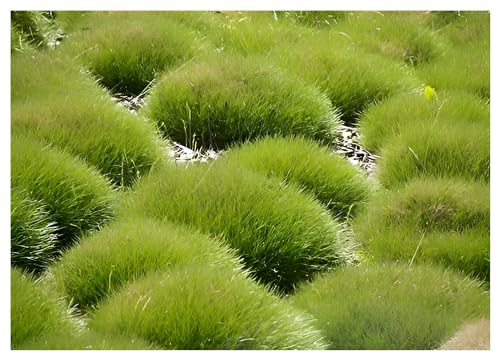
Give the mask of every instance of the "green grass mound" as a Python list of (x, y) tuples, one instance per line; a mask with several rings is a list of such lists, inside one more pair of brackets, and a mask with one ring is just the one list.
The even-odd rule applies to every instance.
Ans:
[(102, 84), (114, 92), (136, 95), (141, 94), (155, 78), (158, 73), (179, 65), (192, 58), (200, 51), (202, 45), (198, 39), (196, 33), (163, 12), (137, 12), (96, 12), (87, 14), (85, 30), (75, 34), (71, 40), (76, 48), (74, 53), (81, 52), (82, 61), (99, 79)]
[(486, 102), (474, 95), (466, 92), (452, 92), (450, 93), (439, 93), (437, 98), (426, 99), (422, 94), (403, 94), (392, 97), (370, 107), (361, 115), (359, 122), (359, 131), (362, 135), (361, 140), (365, 148), (378, 152), (388, 140), (400, 134), (400, 131), (410, 124), (417, 123), (429, 123), (438, 122), (452, 127), (456, 123), (473, 124), (477, 123), (489, 126), (489, 106)]
[[(54, 21), (54, 13), (50, 11), (11, 11), (11, 40), (14, 35), (17, 39), (17, 44), (20, 45), (13, 50), (16, 51), (24, 51), (23, 47), (34, 48), (53, 48), (62, 37), (62, 30), (58, 28)], [(11, 45), (11, 54), (13, 49)], [(15, 35), (12, 34), (13, 31)]]
[(490, 177), (489, 173), (490, 165), (490, 149), (489, 128), (483, 124), (470, 124), (465, 123), (445, 124), (435, 122), (431, 124), (427, 123), (419, 123), (409, 124), (402, 129), (399, 137), (387, 142), (381, 152), (381, 158), (378, 163), (377, 176), (380, 182), (385, 186), (391, 188), (399, 186), (412, 179), (425, 176), (434, 178), (447, 177), (456, 177), (467, 180), (488, 182)]
[(30, 199), (25, 192), (18, 189), (13, 189), (11, 193), (11, 265), (29, 272), (38, 273), (42, 273), (55, 257), (55, 250), (57, 246), (57, 226), (50, 220), (50, 214), (42, 202)]
[(58, 288), (63, 293), (75, 304), (85, 308), (97, 305), (101, 300), (124, 285), (137, 279), (152, 271), (169, 269), (178, 264), (200, 264), (236, 267), (240, 266), (237, 258), (232, 251), (206, 236), (180, 226), (156, 221), (149, 219), (133, 219), (127, 218), (104, 228), (100, 231), (81, 240), (79, 244), (75, 246), (63, 255), (59, 262), (51, 268)]
[(442, 54), (445, 50), (446, 42), (427, 26), (428, 15), (422, 12), (395, 12), (388, 11), (384, 12), (362, 11), (360, 12), (353, 12), (345, 16), (333, 30), (336, 34), (348, 38), (350, 43), (363, 47), (413, 66), (429, 62)]
[(71, 333), (52, 335), (41, 338), (35, 341), (28, 342), (17, 348), (20, 350), (159, 350), (159, 347), (142, 340), (120, 336), (115, 336), (109, 337), (89, 330), (85, 330), (77, 333)]
[(232, 149), (225, 153), (223, 158), (230, 163), (239, 164), (253, 171), (269, 176), (277, 178), (288, 183), (294, 183), (310, 192), (327, 207), (331, 210), (333, 214), (344, 218), (355, 213), (359, 205), (368, 198), (371, 188), (366, 178), (346, 160), (325, 147), (321, 147), (313, 141), (299, 137), (289, 138), (278, 138), (266, 138), (253, 143), (247, 143)]
[(447, 338), (453, 334), (465, 321), (489, 314), (489, 294), (479, 282), (468, 279), (457, 273), (436, 267), (426, 266), (414, 266), (410, 269), (405, 265), (394, 264), (351, 267), (346, 267), (324, 276), (305, 286), (293, 298), (293, 305), (309, 312), (318, 320), (318, 327), (325, 332), (329, 349), (350, 349), (354, 350), (369, 349), (373, 350), (386, 349), (412, 350), (417, 349), (435, 349)]
[(63, 55), (35, 53), (32, 57), (25, 54), (16, 57), (12, 64), (12, 129), (14, 133), (27, 133), (68, 151), (96, 167), (100, 172), (109, 178), (118, 186), (131, 186), (142, 174), (147, 173), (153, 164), (164, 155), (164, 150), (156, 133), (154, 127), (115, 104), (108, 93), (97, 85), (89, 75), (79, 71), (72, 58)]
[(297, 311), (284, 301), (272, 295), (264, 288), (243, 276), (212, 267), (192, 265), (178, 268), (166, 273), (153, 274), (130, 285), (101, 305), (92, 318), (89, 326), (105, 334), (141, 338), (165, 349), (186, 350), (213, 349), (324, 349), (321, 333), (315, 329), (310, 317), (304, 313)]
[(365, 248), (364, 255), (377, 261), (401, 261), (405, 263), (427, 261), (437, 262), (485, 280), (489, 280), (489, 262), (490, 198), (489, 185), (485, 184), (466, 183), (462, 181), (446, 179), (434, 180), (423, 179), (410, 182), (398, 192), (384, 192), (372, 198), (354, 222), (354, 230)]
[(68, 246), (75, 241), (82, 232), (96, 229), (113, 218), (116, 198), (110, 184), (99, 173), (82, 162), (66, 153), (44, 146), (33, 139), (15, 136), (12, 140), (11, 155), (11, 183), (12, 189), (25, 189), (29, 198), (44, 203), (50, 219), (58, 228), (58, 249)]
[(313, 86), (307, 85), (301, 81), (271, 65), (263, 58), (247, 58), (235, 57), (216, 57), (204, 62), (189, 64), (179, 70), (166, 74), (151, 92), (143, 113), (156, 124), (165, 137), (192, 148), (197, 146), (218, 148), (268, 135), (301, 135), (320, 141), (328, 142), (332, 140), (339, 124), (338, 114), (324, 94)]
[(11, 268), (11, 349), (17, 349), (23, 346), (23, 344), (48, 336), (75, 332), (76, 328), (64, 304), (50, 294), (41, 284), (37, 283), (29, 276), (14, 268)]
[(169, 165), (139, 183), (128, 207), (123, 210), (127, 215), (138, 214), (178, 223), (183, 223), (215, 236), (221, 236), (226, 243), (236, 250), (246, 266), (256, 278), (266, 284), (277, 286), (279, 290), (291, 291), (296, 283), (308, 279), (316, 273), (332, 268), (340, 262), (350, 260), (352, 245), (340, 232), (339, 224), (333, 219), (330, 214), (312, 195), (301, 192), (293, 185), (284, 185), (275, 180), (237, 166), (230, 166), (222, 162), (214, 162), (208, 166), (204, 164), (194, 165), (185, 169)]
[(419, 87), (420, 83), (409, 70), (392, 60), (380, 55), (371, 53), (364, 49), (349, 45), (333, 36), (327, 33), (312, 37), (284, 51), (281, 49), (274, 54), (278, 62), (290, 72), (296, 74), (309, 83), (315, 84), (326, 93), (334, 106), (340, 109), (343, 121), (348, 124), (355, 123), (361, 112), (371, 103), (396, 94), (414, 91)]
[(439, 31), (451, 42), (456, 45), (463, 45), (465, 44), (483, 41), (490, 42), (490, 11), (456, 11), (452, 12), (434, 12), (435, 17), (446, 18), (446, 21), (442, 22)]

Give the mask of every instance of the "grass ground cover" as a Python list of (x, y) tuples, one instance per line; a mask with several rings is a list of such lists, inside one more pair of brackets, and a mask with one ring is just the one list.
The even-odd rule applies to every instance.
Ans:
[(399, 135), (402, 129), (413, 123), (429, 123), (438, 122), (453, 127), (455, 123), (474, 124), (482, 124), (485, 128), (489, 127), (489, 120), (490, 116), (488, 103), (474, 95), (463, 91), (458, 92), (447, 92), (439, 93), (438, 98), (427, 99), (421, 94), (407, 94), (397, 95), (370, 107), (361, 115), (359, 122), (359, 130), (362, 135), (361, 141), (366, 148), (379, 153), (382, 147), (392, 138)]
[(364, 247), (364, 253), (370, 260), (387, 262), (398, 261), (408, 264), (412, 262), (435, 262), (489, 282), (490, 251), (489, 246), (490, 225), (489, 184), (471, 183), (450, 179), (419, 179), (409, 183), (399, 191), (389, 191), (381, 192), (370, 200), (354, 222), (354, 230)]
[(331, 141), (339, 125), (338, 113), (331, 105), (326, 96), (313, 86), (307, 85), (289, 74), (284, 73), (263, 58), (223, 57), (218, 56), (204, 62), (188, 64), (180, 70), (166, 74), (151, 92), (144, 110), (144, 115), (155, 123), (164, 136), (189, 147), (200, 146), (204, 148), (223, 148), (232, 144), (268, 135), (300, 135), (326, 142)]
[(374, 264), (369, 266), (345, 267), (316, 279), (313, 283), (304, 286), (292, 299), (295, 306), (313, 314), (318, 321), (318, 327), (325, 333), (330, 349), (435, 349), (447, 338), (453, 334), (465, 321), (489, 314), (489, 294), (479, 282), (468, 279), (457, 273), (429, 265), (412, 266), (392, 264), (382, 265)]
[(296, 310), (284, 301), (270, 294), (267, 290), (244, 276), (213, 267), (192, 265), (178, 268), (166, 273), (152, 274), (131, 284), (119, 293), (109, 298), (94, 314), (89, 326), (103, 333), (112, 335), (135, 336), (151, 342), (165, 349), (223, 349), (323, 349), (324, 345), (321, 334), (315, 327), (309, 315)]
[(137, 185), (137, 190), (131, 195), (128, 205), (121, 211), (126, 215), (136, 214), (188, 225), (215, 236), (219, 236), (241, 256), (245, 265), (259, 281), (276, 287), (282, 291), (291, 291), (297, 282), (309, 279), (316, 273), (332, 268), (341, 262), (351, 260), (353, 243), (342, 232), (338, 222), (333, 219), (330, 214), (312, 195), (301, 192), (293, 184), (285, 185), (274, 179), (270, 179), (238, 166), (233, 166), (220, 162), (215, 162), (210, 165), (202, 164), (186, 168), (176, 168), (174, 164), (166, 166)]
[(218, 266), (230, 270), (237, 269), (242, 266), (232, 250), (220, 244), (214, 239), (178, 225), (169, 224), (144, 218), (127, 218), (110, 225), (98, 232), (82, 239), (80, 243), (64, 254), (58, 263), (51, 268), (58, 290), (75, 304), (83, 308), (95, 307), (105, 298), (129, 283), (144, 276), (150, 272), (162, 270), (166, 271), (180, 264), (204, 264), (208, 266)]
[(355, 214), (360, 204), (367, 200), (371, 190), (371, 185), (363, 174), (355, 168), (345, 159), (331, 152), (328, 148), (320, 146), (314, 141), (299, 137), (282, 138), (278, 137), (268, 137), (252, 143), (246, 143), (231, 149), (223, 155), (223, 159), (231, 163), (239, 164), (251, 170), (268, 176), (277, 178), (287, 183), (294, 183), (311, 193), (327, 207), (328, 207), (334, 216), (345, 218)]
[(116, 197), (108, 181), (95, 170), (89, 167), (84, 163), (68, 154), (40, 143), (31, 138), (21, 137), (13, 137), (11, 148), (11, 185), (13, 189), (25, 190), (28, 197), (44, 203), (51, 222), (55, 223), (58, 228), (57, 233), (57, 249), (59, 250), (72, 244), (83, 232), (96, 229), (113, 218), (116, 201)]
[(148, 172), (153, 163), (164, 156), (164, 148), (155, 132), (154, 127), (132, 115), (115, 103), (107, 92), (100, 88), (89, 75), (80, 71), (73, 58), (59, 53), (27, 53), (18, 56), (12, 66), (12, 133), (29, 134), (68, 151), (94, 166), (118, 186), (132, 186), (139, 176)]

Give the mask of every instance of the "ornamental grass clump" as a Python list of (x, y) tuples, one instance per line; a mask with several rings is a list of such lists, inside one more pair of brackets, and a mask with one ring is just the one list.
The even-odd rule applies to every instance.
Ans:
[(433, 262), (448, 266), (472, 276), (489, 281), (490, 252), (489, 248), (490, 220), (490, 199), (489, 184), (473, 183), (450, 179), (418, 179), (409, 183), (398, 191), (381, 192), (370, 200), (354, 222), (354, 230), (363, 246), (365, 256), (371, 260), (388, 262), (397, 261), (408, 264), (412, 262)]
[(136, 191), (130, 196), (129, 203), (121, 210), (125, 215), (138, 214), (172, 222), (185, 224), (217, 237), (221, 237), (225, 243), (236, 250), (243, 260), (245, 266), (257, 280), (275, 287), (280, 291), (290, 292), (298, 282), (308, 280), (316, 273), (328, 270), (345, 261), (350, 261), (353, 257), (351, 240), (344, 236), (338, 223), (332, 218), (330, 213), (311, 195), (301, 191), (292, 184), (280, 184), (279, 180), (270, 179), (239, 166), (216, 161), (212, 163), (193, 165), (187, 168), (177, 168), (172, 164), (168, 164), (137, 185)]
[(11, 349), (17, 349), (23, 346), (23, 344), (41, 339), (48, 336), (55, 336), (77, 332), (77, 325), (72, 319), (71, 314), (64, 304), (51, 293), (41, 284), (37, 282), (30, 276), (15, 268), (11, 268), (11, 296), (10, 301), (11, 305), (11, 319), (10, 323), (11, 335)]
[(224, 154), (222, 159), (231, 163), (237, 163), (251, 170), (288, 183), (293, 183), (311, 193), (331, 211), (334, 216), (345, 218), (355, 214), (360, 204), (367, 200), (371, 189), (371, 185), (363, 174), (345, 159), (313, 141), (300, 137), (281, 138), (277, 137), (268, 137), (252, 143), (246, 143), (231, 149)]
[(181, 69), (166, 74), (151, 92), (144, 109), (144, 115), (154, 122), (165, 137), (192, 148), (198, 146), (205, 148), (223, 148), (236, 143), (268, 135), (301, 135), (326, 143), (333, 139), (339, 125), (339, 114), (324, 94), (312, 85), (308, 85), (293, 76), (278, 69), (263, 58), (231, 56), (229, 57), (215, 57), (204, 62), (188, 64)]
[(196, 56), (203, 51), (203, 44), (193, 30), (176, 21), (173, 16), (169, 16), (164, 12), (96, 12), (87, 14), (86, 29), (74, 34), (72, 53), (81, 53), (81, 62), (92, 71), (102, 84), (114, 93), (123, 93), (131, 95), (138, 95), (145, 91), (158, 74), (166, 70), (180, 65)]
[(80, 72), (73, 59), (65, 55), (43, 54), (37, 53), (32, 56), (25, 54), (16, 57), (12, 64), (12, 133), (28, 134), (65, 150), (94, 166), (117, 186), (131, 187), (138, 178), (149, 171), (153, 164), (164, 156), (165, 150), (153, 126), (130, 113), (116, 103), (104, 89), (98, 86), (89, 74)]
[(379, 153), (384, 144), (392, 138), (400, 134), (401, 130), (410, 124), (417, 122), (430, 124), (436, 122), (452, 127), (457, 123), (472, 124), (482, 124), (488, 128), (490, 115), (488, 103), (475, 95), (467, 92), (446, 92), (439, 93), (437, 98), (427, 99), (421, 94), (407, 94), (397, 95), (372, 106), (365, 110), (359, 119), (359, 131), (362, 135), (361, 142), (365, 148)]
[(268, 290), (242, 275), (211, 266), (190, 265), (175, 268), (168, 272), (154, 273), (130, 284), (119, 293), (111, 297), (91, 316), (90, 327), (104, 334), (140, 338), (164, 349), (183, 350), (201, 350), (216, 349), (220, 350), (253, 349), (325, 349), (321, 333), (316, 329), (310, 316), (293, 308), (285, 301), (271, 294)]
[(342, 116), (342, 120), (347, 124), (352, 124), (356, 122), (360, 114), (370, 103), (382, 100), (387, 97), (402, 93), (416, 91), (421, 85), (414, 75), (406, 68), (392, 60), (358, 47), (347, 44), (343, 41), (338, 41), (335, 36), (325, 33), (321, 33), (316, 36), (306, 40), (284, 51), (278, 51), (272, 54), (280, 64), (290, 72), (297, 75), (310, 84), (314, 84), (327, 94), (334, 107), (339, 108)]
[(75, 246), (64, 254), (58, 263), (51, 268), (58, 289), (74, 304), (82, 308), (94, 307), (103, 299), (127, 284), (153, 271), (161, 270), (166, 271), (179, 264), (201, 264), (232, 268), (237, 268), (241, 266), (234, 252), (207, 236), (181, 226), (157, 221), (145, 218), (125, 218), (108, 226), (100, 231), (84, 238)]
[(109, 182), (96, 171), (78, 159), (57, 149), (48, 147), (30, 138), (16, 137), (12, 138), (11, 156), (11, 188), (25, 190), (28, 197), (33, 200), (43, 202), (49, 218), (57, 227), (57, 250), (61, 249), (71, 245), (85, 231), (95, 230), (113, 218), (116, 196)]
[(377, 177), (382, 184), (390, 189), (400, 186), (412, 179), (425, 176), (434, 178), (447, 177), (455, 177), (467, 180), (483, 182), (489, 182), (490, 158), (490, 150), (489, 127), (482, 124), (460, 123), (452, 124), (432, 123), (417, 123), (409, 124), (402, 129), (400, 135), (385, 144), (380, 153), (381, 157), (378, 163)]
[(16, 188), (11, 190), (11, 215), (10, 219), (11, 241), (11, 265), (26, 271), (38, 274), (44, 271), (46, 267), (50, 264), (55, 257), (57, 242), (57, 232), (58, 228), (55, 223), (51, 220), (50, 215), (43, 202), (35, 200), (29, 198), (25, 191)]
[(318, 278), (312, 283), (304, 285), (292, 299), (293, 305), (310, 313), (318, 320), (318, 326), (325, 334), (329, 349), (370, 350), (400, 350), (435, 349), (447, 338), (453, 334), (464, 322), (482, 316), (489, 316), (489, 293), (480, 282), (466, 278), (462, 274), (430, 265), (414, 265), (410, 268), (405, 264), (368, 265), (342, 268)]

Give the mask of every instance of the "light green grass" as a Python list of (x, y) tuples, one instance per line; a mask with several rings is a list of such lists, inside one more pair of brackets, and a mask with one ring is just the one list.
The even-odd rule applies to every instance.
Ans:
[(136, 214), (149, 216), (162, 220), (190, 225), (214, 236), (219, 236), (241, 256), (245, 265), (259, 281), (276, 287), (282, 291), (291, 291), (297, 282), (309, 279), (316, 273), (332, 268), (341, 262), (351, 260), (353, 244), (340, 230), (340, 226), (331, 216), (327, 209), (309, 194), (299, 191), (296, 186), (280, 184), (278, 180), (270, 179), (239, 166), (230, 166), (225, 163), (216, 161), (210, 164), (193, 165), (186, 169), (169, 165), (139, 183), (127, 206), (121, 211), (126, 215)]
[(41, 144), (31, 138), (16, 137), (12, 138), (11, 156), (11, 189), (25, 189), (30, 199), (41, 201), (45, 204), (50, 220), (56, 224), (58, 237), (57, 248), (60, 249), (71, 245), (83, 232), (96, 229), (113, 218), (116, 201), (116, 196), (111, 187), (109, 182), (95, 170), (89, 167), (84, 163), (68, 154)]
[(166, 273), (152, 274), (146, 278), (136, 281), (108, 300), (97, 310), (90, 323), (90, 327), (106, 334), (139, 337), (155, 344), (164, 349), (185, 350), (210, 349), (229, 350), (234, 349), (324, 349), (321, 333), (314, 326), (310, 316), (294, 309), (284, 301), (272, 295), (265, 289), (244, 276), (210, 266), (191, 265), (174, 269)]
[(18, 188), (11, 191), (11, 215), (10, 219), (11, 243), (11, 265), (19, 268), (28, 272), (39, 273), (43, 271), (51, 263), (55, 256), (55, 250), (57, 246), (57, 227), (54, 222), (50, 220), (50, 215), (43, 203), (43, 202), (30, 199), (25, 192)]
[(336, 154), (330, 149), (320, 146), (313, 141), (299, 137), (284, 138), (276, 137), (272, 138), (268, 137), (253, 143), (247, 143), (231, 149), (223, 155), (223, 159), (231, 163), (239, 164), (249, 169), (270, 177), (274, 177), (287, 183), (293, 183), (311, 193), (327, 207), (329, 208), (333, 215), (345, 218), (356, 213), (357, 209), (369, 196), (371, 189), (371, 185), (360, 171), (352, 166), (347, 160)]
[(380, 154), (381, 158), (378, 163), (377, 178), (383, 185), (389, 188), (395, 188), (414, 178), (426, 176), (435, 178), (444, 177), (456, 177), (467, 180), (488, 182), (490, 177), (489, 173), (490, 167), (490, 149), (489, 128), (481, 124), (466, 124), (458, 122), (454, 124), (441, 124), (436, 122), (432, 124), (426, 123), (416, 123), (406, 126), (399, 136), (385, 144)]
[(130, 186), (143, 174), (148, 172), (153, 163), (164, 157), (165, 149), (153, 127), (142, 119), (134, 116), (114, 102), (108, 93), (98, 86), (89, 75), (80, 72), (75, 59), (59, 52), (55, 54), (24, 54), (15, 58), (12, 63), (12, 133), (29, 134), (46, 141), (79, 157), (97, 168), (104, 175), (111, 179), (116, 186)]
[(153, 271), (160, 270), (166, 271), (179, 264), (202, 264), (218, 266), (225, 268), (237, 268), (242, 267), (233, 251), (221, 245), (214, 239), (178, 225), (164, 223), (144, 218), (127, 218), (110, 225), (98, 232), (82, 239), (80, 243), (64, 254), (58, 263), (51, 268), (57, 287), (63, 293), (75, 304), (84, 308), (97, 306), (99, 302), (125, 285)]
[(398, 350), (435, 349), (467, 320), (489, 315), (489, 294), (479, 282), (470, 280), (457, 273), (432, 266), (415, 265), (410, 269), (405, 265), (387, 265), (346, 267), (317, 279), (311, 284), (305, 286), (292, 299), (295, 306), (313, 314), (318, 321), (318, 325), (325, 333), (330, 349), (371, 350)]
[(284, 73), (263, 58), (234, 56), (232, 57), (216, 57), (201, 63), (193, 63), (165, 75), (152, 91), (144, 109), (144, 115), (156, 123), (163, 135), (175, 141), (191, 147), (197, 146), (219, 148), (267, 135), (301, 135), (321, 141), (327, 142), (332, 140), (339, 124), (338, 114), (324, 94), (313, 86), (305, 84), (291, 74)]
[(423, 179), (410, 182), (402, 190), (381, 192), (370, 200), (354, 222), (354, 230), (358, 238), (364, 246), (364, 256), (370, 260), (387, 262), (398, 261), (407, 264), (411, 262), (435, 262), (484, 280), (489, 280), (490, 251), (489, 246), (490, 220), (490, 199), (489, 184), (478, 184), (449, 179)]
[(203, 43), (198, 40), (196, 33), (163, 12), (113, 11), (115, 12), (92, 12), (86, 13), (86, 29), (74, 34), (71, 40), (74, 47), (71, 51), (76, 54), (81, 52), (81, 61), (94, 73), (101, 83), (113, 92), (117, 92), (136, 95), (141, 94), (155, 78), (158, 73), (179, 65), (203, 52)]
[(437, 97), (427, 100), (423, 94), (403, 94), (392, 97), (370, 107), (361, 115), (359, 122), (359, 131), (362, 135), (361, 140), (364, 147), (372, 151), (379, 153), (384, 145), (394, 137), (399, 135), (402, 129), (415, 123), (424, 123), (431, 124), (435, 122), (452, 127), (457, 123), (470, 124), (481, 124), (488, 128), (490, 115), (488, 103), (474, 95), (467, 92), (438, 92)]
[(47, 336), (53, 336), (76, 332), (77, 328), (64, 304), (40, 284), (36, 282), (29, 276), (14, 268), (11, 268), (11, 296), (10, 300), (11, 316), (10, 320), (11, 342), (11, 349), (17, 349), (22, 347), (24, 343), (35, 341)]

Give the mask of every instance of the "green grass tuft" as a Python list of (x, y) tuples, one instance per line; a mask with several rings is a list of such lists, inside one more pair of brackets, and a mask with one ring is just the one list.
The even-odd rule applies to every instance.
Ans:
[(330, 349), (370, 350), (385, 349), (436, 349), (442, 341), (454, 333), (465, 321), (489, 314), (489, 294), (479, 282), (468, 279), (457, 273), (426, 265), (414, 266), (410, 269), (406, 266), (393, 264), (368, 266), (346, 267), (326, 275), (303, 287), (292, 299), (295, 306), (311, 313), (318, 321), (318, 327), (325, 332)]
[(106, 334), (138, 337), (157, 345), (164, 349), (186, 350), (205, 349), (323, 349), (324, 345), (320, 332), (316, 330), (309, 316), (294, 309), (284, 301), (272, 295), (264, 288), (259, 286), (249, 279), (237, 274), (212, 267), (192, 265), (178, 268), (166, 273), (153, 274), (131, 284), (106, 302), (97, 310), (90, 323), (90, 327)]
[(423, 179), (409, 182), (401, 191), (383, 192), (369, 201), (365, 209), (354, 221), (354, 230), (359, 239), (363, 243), (365, 256), (376, 261), (400, 261), (404, 263), (416, 262), (437, 262), (489, 282), (489, 270), (490, 256), (489, 245), (490, 215), (489, 204), (490, 198), (489, 185), (463, 182), (459, 180), (444, 179), (436, 180)]
[(50, 220), (57, 225), (58, 249), (66, 247), (72, 244), (82, 232), (96, 229), (114, 217), (115, 195), (108, 181), (101, 176), (96, 171), (77, 159), (67, 154), (43, 145), (30, 138), (14, 137), (12, 141), (11, 156), (11, 185), (13, 189), (25, 190), (28, 197), (34, 200), (43, 202), (48, 212)]
[(25, 271), (38, 274), (44, 271), (47, 266), (54, 260), (57, 243), (57, 227), (55, 223), (51, 221), (50, 214), (42, 202), (30, 199), (25, 191), (18, 189), (12, 189), (11, 196), (11, 265), (19, 268)]
[(323, 93), (273, 66), (262, 58), (245, 58), (235, 57), (214, 58), (201, 63), (192, 63), (179, 70), (166, 74), (152, 91), (144, 109), (144, 114), (155, 122), (164, 136), (190, 147), (196, 146), (222, 148), (235, 143), (253, 139), (267, 135), (301, 135), (321, 141), (327, 142), (332, 140), (339, 124), (338, 114)]
[(309, 194), (300, 191), (292, 184), (284, 185), (275, 179), (269, 179), (239, 166), (230, 166), (222, 162), (194, 165), (185, 169), (169, 165), (138, 184), (128, 207), (122, 211), (126, 214), (137, 214), (189, 225), (215, 236), (221, 236), (228, 245), (237, 250), (245, 265), (259, 281), (275, 286), (281, 291), (291, 291), (296, 283), (308, 279), (318, 272), (330, 269), (351, 256), (352, 245), (341, 235), (339, 225), (325, 208)]
[(266, 138), (253, 143), (248, 143), (231, 149), (223, 155), (223, 159), (231, 163), (239, 164), (251, 170), (271, 177), (275, 177), (287, 183), (293, 183), (310, 192), (332, 212), (334, 216), (345, 218), (356, 213), (358, 206), (368, 198), (371, 188), (370, 184), (364, 175), (345, 160), (326, 147), (322, 147), (310, 140), (299, 137), (287, 138)]
[(17, 349), (21, 347), (26, 343), (34, 341), (52, 335), (56, 336), (69, 333), (76, 332), (77, 328), (64, 304), (51, 294), (40, 284), (34, 281), (33, 278), (27, 275), (15, 268), (11, 268), (11, 349)]
[(420, 123), (408, 124), (401, 132), (400, 136), (389, 141), (384, 146), (381, 152), (381, 158), (378, 163), (377, 176), (380, 182), (385, 186), (391, 188), (397, 187), (414, 178), (426, 176), (435, 178), (444, 177), (456, 177), (468, 180), (488, 182), (490, 177), (489, 173), (490, 165), (490, 149), (489, 128), (483, 124), (461, 123), (449, 124), (433, 123)]
[(165, 271), (178, 264), (204, 264), (225, 267), (237, 268), (242, 267), (233, 252), (209, 237), (173, 224), (163, 223), (149, 219), (127, 218), (116, 222), (96, 233), (82, 239), (80, 243), (64, 254), (58, 263), (51, 268), (56, 284), (60, 292), (65, 294), (73, 303), (82, 307), (94, 307), (103, 299), (127, 284), (145, 275), (150, 272), (160, 270)]
[(392, 97), (370, 107), (361, 115), (359, 122), (359, 131), (362, 135), (361, 141), (365, 148), (379, 153), (384, 145), (394, 137), (400, 134), (401, 130), (407, 126), (416, 123), (425, 123), (430, 124), (437, 122), (453, 127), (456, 123), (489, 125), (489, 106), (485, 101), (472, 94), (465, 92), (452, 92), (450, 93), (438, 93), (438, 99), (427, 100), (422, 94), (403, 94)]
[(62, 36), (62, 32), (54, 21), (54, 14), (50, 11), (11, 11), (11, 32), (14, 31), (18, 40), (18, 45), (22, 45), (21, 47), (16, 47), (15, 51), (24, 51), (24, 45), (21, 44), (27, 44), (29, 48), (53, 48), (57, 43), (58, 39)]

